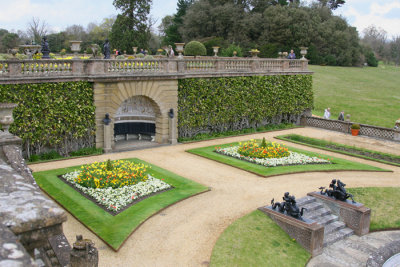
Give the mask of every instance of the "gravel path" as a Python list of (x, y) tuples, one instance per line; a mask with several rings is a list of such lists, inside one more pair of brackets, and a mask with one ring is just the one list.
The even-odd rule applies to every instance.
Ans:
[(316, 191), (319, 186), (328, 184), (332, 178), (338, 178), (346, 182), (347, 187), (366, 186), (400, 186), (400, 168), (383, 164), (290, 143), (288, 145), (376, 166), (392, 170), (392, 173), (363, 172), (305, 173), (263, 178), (247, 172), (184, 152), (188, 149), (264, 137), (268, 140), (273, 140), (273, 136), (290, 133), (295, 133), (386, 152), (400, 154), (400, 144), (361, 137), (355, 137), (330, 131), (313, 128), (300, 128), (297, 129), (235, 137), (174, 146), (167, 146), (137, 151), (119, 153), (33, 165), (29, 166), (35, 171), (38, 171), (71, 166), (109, 159), (116, 159), (137, 157), (205, 185), (211, 187), (211, 191), (191, 198), (170, 207), (147, 221), (131, 236), (117, 253), (113, 251), (75, 219), (70, 215), (64, 226), (64, 233), (71, 244), (75, 239), (75, 234), (83, 234), (84, 238), (91, 238), (95, 243), (100, 255), (99, 266), (103, 267), (148, 266), (207, 266), (215, 243), (224, 229), (237, 219), (267, 203), (273, 198), (278, 198), (287, 191), (299, 198), (311, 191)]

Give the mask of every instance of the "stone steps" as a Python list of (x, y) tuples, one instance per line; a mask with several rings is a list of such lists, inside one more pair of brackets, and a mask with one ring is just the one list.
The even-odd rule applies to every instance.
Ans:
[(324, 247), (329, 246), (354, 234), (354, 231), (351, 229), (346, 227), (344, 223), (338, 220), (338, 216), (334, 215), (329, 209), (322, 204), (318, 202), (315, 198), (310, 196), (307, 196), (297, 200), (297, 204), (300, 209), (304, 207), (304, 208), (308, 209), (304, 211), (303, 218), (308, 219), (315, 221), (324, 226)]

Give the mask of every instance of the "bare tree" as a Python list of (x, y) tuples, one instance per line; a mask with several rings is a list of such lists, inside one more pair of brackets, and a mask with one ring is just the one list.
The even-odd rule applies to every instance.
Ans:
[(363, 30), (364, 37), (363, 37), (361, 41), (371, 47), (374, 52), (375, 52), (379, 59), (382, 59), (387, 57), (388, 51), (386, 43), (387, 43), (387, 33), (384, 29), (380, 28), (378, 28), (374, 25), (370, 25), (370, 26)]
[(28, 24), (28, 28), (27, 32), (30, 37), (37, 43), (39, 43), (41, 42), (41, 38), (47, 34), (48, 32), (48, 27), (47, 23), (43, 20), (41, 22), (40, 18), (36, 17), (32, 17), (32, 19)]
[(392, 59), (395, 63), (397, 67), (398, 66), (400, 65), (400, 35), (398, 36), (393, 37), (393, 39), (390, 44), (390, 50)]

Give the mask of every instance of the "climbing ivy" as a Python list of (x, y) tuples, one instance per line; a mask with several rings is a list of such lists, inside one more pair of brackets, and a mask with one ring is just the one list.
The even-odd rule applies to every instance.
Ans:
[(10, 128), (10, 132), (22, 138), (24, 151), (27, 157), (33, 154), (38, 154), (46, 148), (53, 148), (63, 155), (67, 155), (72, 151), (84, 147), (90, 147), (94, 145), (95, 137), (95, 110), (92, 84), (87, 82), (61, 82), (59, 83), (17, 84), (6, 84), (0, 85), (0, 102), (10, 102), (19, 104), (13, 111), (14, 121)]
[(178, 125), (180, 137), (191, 137), (200, 133), (220, 132), (260, 126), (273, 123), (294, 122), (305, 109), (313, 107), (312, 75), (275, 75), (270, 76), (236, 77), (201, 79), (196, 78), (179, 80), (178, 99)]

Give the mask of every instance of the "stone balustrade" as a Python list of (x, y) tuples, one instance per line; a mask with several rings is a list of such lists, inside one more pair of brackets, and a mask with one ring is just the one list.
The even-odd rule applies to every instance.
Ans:
[(94, 59), (86, 60), (75, 59), (71, 60), (16, 60), (0, 61), (0, 83), (7, 83), (41, 81), (48, 80), (50, 81), (59, 79), (66, 80), (87, 80), (91, 81), (98, 78), (117, 77), (125, 77), (155, 76), (167, 77), (171, 76), (175, 78), (198, 77), (240, 76), (259, 75), (290, 74), (301, 74), (308, 73), (308, 60), (269, 59), (259, 58), (241, 58), (205, 57), (191, 58), (187, 57), (182, 59), (177, 58), (139, 59), (113, 60)]

